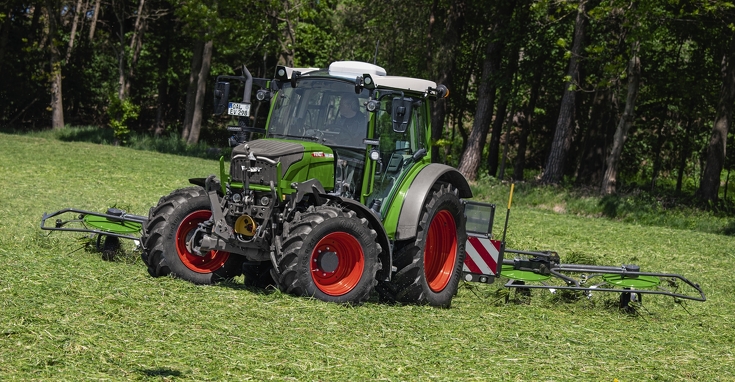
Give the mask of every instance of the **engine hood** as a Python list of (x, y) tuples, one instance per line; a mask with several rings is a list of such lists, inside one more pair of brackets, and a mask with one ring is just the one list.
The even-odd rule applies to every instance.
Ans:
[(294, 140), (270, 139), (260, 139), (244, 143), (233, 148), (230, 173), (233, 181), (242, 182), (245, 176), (250, 176), (250, 184), (268, 185), (271, 180), (286, 193), (290, 193), (290, 183), (295, 182), (301, 182), (311, 179), (319, 179), (325, 189), (333, 188), (334, 180), (334, 154), (332, 149), (319, 143)]
[(271, 139), (260, 139), (244, 143), (234, 148), (231, 154), (233, 158), (239, 155), (247, 155), (248, 151), (254, 155), (271, 158), (271, 159), (284, 156), (296, 154), (302, 154), (305, 152), (315, 152), (332, 153), (332, 149), (326, 146), (317, 143), (291, 140)]

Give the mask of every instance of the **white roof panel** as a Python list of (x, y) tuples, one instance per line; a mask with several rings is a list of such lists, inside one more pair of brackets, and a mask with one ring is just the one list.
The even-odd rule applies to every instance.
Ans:
[(337, 61), (330, 64), (329, 69), (330, 74), (338, 73), (343, 74), (351, 74), (358, 75), (369, 74), (372, 76), (386, 76), (386, 70), (380, 66), (358, 61)]
[(427, 92), (429, 87), (434, 88), (437, 86), (435, 82), (427, 80), (414, 78), (397, 76), (374, 76), (373, 79), (377, 88), (383, 88), (398, 89), (422, 92)]

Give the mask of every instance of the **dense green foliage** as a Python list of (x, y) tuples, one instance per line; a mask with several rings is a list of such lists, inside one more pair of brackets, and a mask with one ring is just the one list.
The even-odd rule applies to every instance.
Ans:
[[(704, 303), (676, 303), (670, 298), (648, 296), (635, 316), (617, 311), (615, 296), (596, 294), (590, 299), (564, 300), (535, 290), (530, 300), (511, 295), (510, 303), (504, 303), (501, 281), (486, 287), (463, 284), (450, 309), (385, 305), (372, 301), (354, 308), (243, 287), (241, 279), (215, 286), (197, 286), (172, 278), (151, 278), (129, 242), (115, 261), (103, 261), (99, 254), (86, 249), (82, 234), (40, 232), (38, 223), (42, 213), (69, 206), (99, 210), (115, 205), (137, 214), (145, 214), (160, 196), (186, 184), (186, 179), (217, 171), (218, 162), (79, 142), (64, 142), (43, 136), (0, 134), (0, 163), (14, 163), (0, 168), (0, 215), (0, 257), (4, 263), (0, 271), (0, 373), (1, 380), (68, 380), (91, 379), (122, 380), (478, 380), (732, 380), (735, 376), (732, 353), (735, 339), (732, 329), (735, 290), (730, 275), (735, 239), (731, 236), (578, 216), (569, 206), (564, 214), (542, 206), (557, 204), (556, 193), (520, 189), (516, 195), (508, 233), (510, 248), (558, 250), (563, 259), (584, 258), (607, 265), (635, 262), (643, 269), (681, 273), (701, 284), (709, 300)], [(490, 180), (474, 189), (482, 198), (504, 205), (509, 187)], [(502, 229), (502, 219), (496, 219), (495, 230)]]
[[(550, 152), (565, 88), (576, 92), (570, 143), (563, 168), (563, 183), (599, 188), (616, 127), (626, 105), (627, 64), (631, 56), (640, 57), (641, 77), (632, 124), (620, 159), (618, 185), (632, 185), (655, 194), (660, 187), (671, 193), (691, 195), (700, 185), (720, 101), (732, 109), (734, 101), (724, 98), (722, 65), (734, 48), (735, 9), (731, 1), (684, 0), (680, 1), (585, 0), (583, 49), (578, 56), (571, 57), (579, 1), (555, 0), (496, 1), (491, 4), (477, 0), (438, 0), (413, 2), (341, 0), (302, 1), (188, 0), (173, 2), (166, 0), (77, 0), (37, 2), (10, 0), (0, 6), (0, 70), (4, 73), (0, 90), (0, 125), (17, 129), (41, 129), (50, 127), (52, 68), (61, 66), (64, 122), (72, 125), (111, 126), (120, 131), (118, 141), (125, 141), (128, 128), (132, 133), (162, 136), (181, 135), (194, 104), (197, 65), (201, 66), (201, 42), (213, 41), (213, 51), (205, 89), (201, 139), (214, 146), (225, 146), (224, 121), (211, 117), (213, 76), (239, 73), (244, 63), (256, 77), (271, 77), (277, 64), (305, 67), (324, 67), (334, 60), (374, 60), (391, 74), (428, 78), (447, 83), (451, 90), (435, 139), (437, 160), (456, 166), (463, 157), (471, 129), (479, 103), (490, 105), (492, 125), (482, 139), (479, 172), (494, 177), (521, 179), (542, 172)], [(489, 98), (478, 95), (484, 68), (490, 62), (487, 79), (493, 84)], [(728, 181), (734, 161), (730, 153), (721, 164), (722, 182)], [(566, 70), (572, 58), (580, 63), (579, 77), (572, 78)], [(720, 187), (718, 197), (733, 196)], [(116, 110), (125, 105), (126, 114)]]

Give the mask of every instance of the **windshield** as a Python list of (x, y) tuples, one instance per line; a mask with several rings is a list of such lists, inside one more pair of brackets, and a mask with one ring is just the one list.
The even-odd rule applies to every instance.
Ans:
[(332, 146), (338, 146), (364, 148), (363, 139), (367, 136), (368, 116), (364, 106), (369, 97), (368, 90), (363, 89), (361, 94), (356, 94), (354, 84), (340, 80), (321, 78), (302, 78), (297, 84), (296, 88), (291, 87), (290, 83), (284, 83), (283, 87), (279, 92), (272, 111), (268, 133), (268, 137), (308, 140)]

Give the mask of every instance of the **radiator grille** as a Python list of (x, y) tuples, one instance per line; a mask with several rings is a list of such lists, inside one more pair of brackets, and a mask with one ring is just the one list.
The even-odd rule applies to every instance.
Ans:
[(244, 182), (246, 174), (249, 174), (250, 178), (250, 184), (268, 185), (270, 181), (277, 183), (277, 170), (276, 165), (262, 160), (257, 160), (254, 162), (254, 166), (250, 167), (250, 161), (244, 157), (232, 159), (231, 163), (230, 174), (233, 182)]

